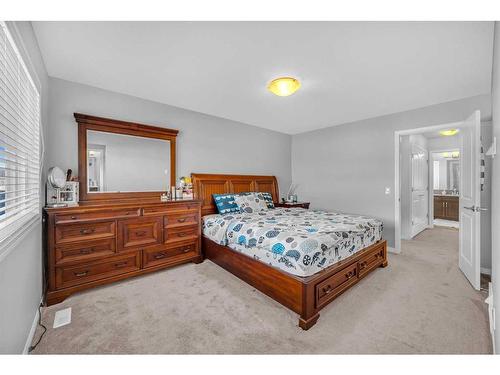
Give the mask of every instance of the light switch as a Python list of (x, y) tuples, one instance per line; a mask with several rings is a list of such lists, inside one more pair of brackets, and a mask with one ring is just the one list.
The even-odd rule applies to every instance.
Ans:
[(385, 195), (390, 195), (391, 191), (391, 188), (390, 187), (386, 187), (385, 190)]

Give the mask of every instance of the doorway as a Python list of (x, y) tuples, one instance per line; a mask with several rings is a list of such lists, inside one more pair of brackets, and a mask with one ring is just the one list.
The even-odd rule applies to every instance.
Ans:
[(459, 206), (460, 172), (460, 152), (458, 148), (453, 149), (438, 150), (430, 151), (430, 163), (429, 161), (430, 173), (431, 190), (430, 198), (433, 202), (430, 206), (432, 215), (432, 226), (438, 226), (459, 229)]
[[(476, 111), (464, 121), (395, 132), (395, 242), (396, 252), (402, 252), (401, 239), (413, 239), (421, 233), (429, 234), (429, 231), (435, 229), (434, 164), (434, 154), (440, 152), (454, 151), (458, 164), (453, 162), (453, 155), (449, 155), (450, 163), (443, 163), (446, 167), (443, 172), (442, 182), (446, 181), (445, 189), (438, 188), (436, 192), (438, 196), (436, 211), (437, 219), (448, 220), (454, 215), (458, 205), (458, 223), (459, 229), (456, 234), (458, 241), (458, 267), (476, 290), (480, 288), (480, 201), (480, 112)], [(448, 180), (454, 184), (449, 189)], [(448, 172), (445, 179), (444, 171)]]

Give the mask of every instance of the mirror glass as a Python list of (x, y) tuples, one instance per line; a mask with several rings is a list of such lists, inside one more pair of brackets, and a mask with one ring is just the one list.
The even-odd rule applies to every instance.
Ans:
[(170, 141), (159, 139), (112, 133), (91, 130), (87, 130), (87, 183), (89, 193), (167, 191), (170, 184)]
[(433, 186), (434, 190), (447, 191), (454, 191), (458, 195), (460, 184), (460, 156), (458, 151), (452, 151), (448, 152), (433, 153)]

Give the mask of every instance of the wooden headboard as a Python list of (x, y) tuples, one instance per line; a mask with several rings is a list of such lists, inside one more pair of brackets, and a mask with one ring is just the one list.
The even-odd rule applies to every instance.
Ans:
[(267, 192), (271, 194), (275, 203), (279, 202), (279, 192), (277, 180), (275, 176), (236, 175), (216, 174), (198, 174), (191, 174), (195, 198), (202, 200), (202, 215), (214, 214), (218, 212), (213, 199), (212, 194), (236, 193), (245, 192)]

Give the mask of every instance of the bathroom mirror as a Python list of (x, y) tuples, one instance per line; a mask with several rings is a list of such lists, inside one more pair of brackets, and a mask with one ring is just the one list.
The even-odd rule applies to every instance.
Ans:
[(175, 143), (177, 134), (175, 130), (79, 114), (74, 114), (79, 126), (79, 165), (80, 195), (81, 201), (101, 201), (111, 199), (158, 199), (162, 193), (168, 191), (175, 182)]
[(445, 152), (433, 153), (433, 186), (434, 190), (447, 191), (455, 191), (457, 194), (460, 186), (460, 156), (457, 150), (452, 152)]

